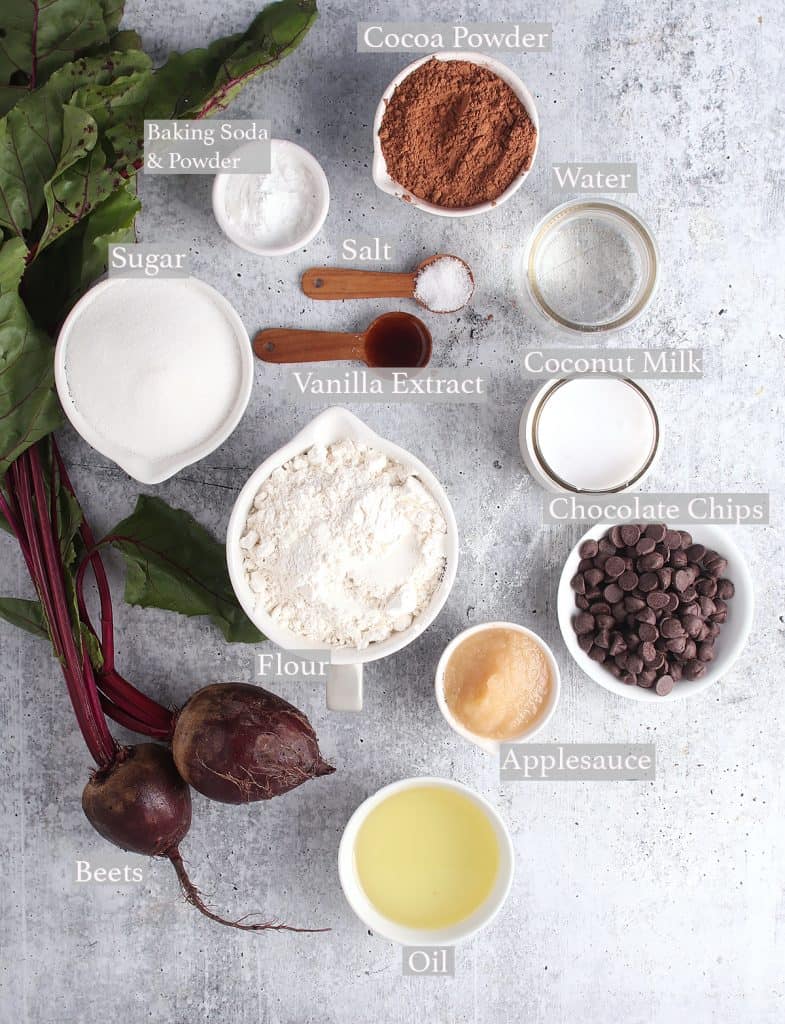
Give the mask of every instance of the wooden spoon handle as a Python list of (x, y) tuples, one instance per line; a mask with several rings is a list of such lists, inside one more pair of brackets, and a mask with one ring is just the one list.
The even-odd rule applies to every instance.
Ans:
[(414, 290), (414, 274), (339, 268), (312, 268), (304, 272), (301, 281), (302, 290), (310, 298), (327, 300), (373, 298), (411, 298)]
[(364, 360), (364, 336), (359, 334), (276, 328), (262, 330), (257, 333), (253, 342), (254, 352), (261, 360), (272, 363), (293, 363), (344, 360)]

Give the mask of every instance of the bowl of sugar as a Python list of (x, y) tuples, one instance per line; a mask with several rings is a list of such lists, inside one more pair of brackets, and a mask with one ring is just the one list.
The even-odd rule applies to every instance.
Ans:
[(55, 350), (55, 381), (60, 402), (72, 426), (93, 447), (142, 484), (158, 484), (217, 449), (235, 429), (247, 407), (253, 382), (253, 358), (249, 337), (237, 312), (219, 292), (195, 277), (176, 278), (108, 278), (93, 287), (76, 304), (62, 326)]

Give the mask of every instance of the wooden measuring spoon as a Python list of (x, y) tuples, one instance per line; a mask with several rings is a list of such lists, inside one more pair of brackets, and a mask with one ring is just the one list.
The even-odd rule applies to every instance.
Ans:
[(395, 273), (387, 271), (371, 271), (348, 268), (312, 268), (304, 272), (301, 281), (302, 290), (310, 298), (324, 300), (372, 298), (412, 298), (421, 306), (433, 312), (456, 312), (460, 306), (450, 310), (433, 310), (419, 299), (415, 294), (418, 275), (428, 266), (443, 258), (458, 260), (467, 270), (471, 279), (471, 289), (465, 301), (470, 300), (474, 290), (474, 279), (470, 267), (460, 258), (446, 254), (436, 254), (421, 262), (412, 273)]
[(396, 311), (383, 314), (374, 320), (363, 333), (344, 333), (308, 330), (275, 328), (262, 330), (256, 334), (253, 343), (254, 353), (264, 361), (272, 363), (293, 363), (350, 360), (360, 361), (371, 367), (424, 367), (430, 362), (432, 348), (431, 334), (425, 324), (418, 318), (408, 313)]

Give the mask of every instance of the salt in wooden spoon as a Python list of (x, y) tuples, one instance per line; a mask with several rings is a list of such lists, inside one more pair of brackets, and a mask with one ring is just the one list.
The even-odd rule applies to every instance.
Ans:
[[(444, 254), (436, 254), (421, 262), (412, 273), (395, 273), (387, 271), (372, 271), (348, 268), (312, 268), (304, 272), (301, 281), (302, 290), (310, 298), (324, 300), (375, 298), (413, 298), (418, 304), (432, 312), (455, 312), (470, 300), (474, 290), (474, 279), (470, 267), (460, 258)], [(471, 283), (463, 302), (457, 307), (450, 309), (436, 309), (426, 304), (417, 294), (417, 280), (423, 270), (441, 260), (454, 260), (461, 264), (468, 274)]]

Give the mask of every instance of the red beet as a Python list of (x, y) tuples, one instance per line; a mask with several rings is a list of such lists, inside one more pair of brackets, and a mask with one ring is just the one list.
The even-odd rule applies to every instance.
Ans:
[(84, 812), (93, 826), (105, 839), (126, 850), (149, 856), (164, 857), (177, 848), (189, 830), (191, 822), (191, 798), (189, 788), (177, 771), (170, 753), (164, 746), (144, 742), (136, 746), (121, 748), (115, 762), (109, 767), (95, 772), (83, 791), (82, 804)]
[(219, 801), (236, 804), (272, 798), (288, 791), (311, 779), (333, 773), (335, 769), (321, 758), (315, 733), (306, 716), (287, 701), (259, 687), (237, 683), (212, 684), (196, 692), (180, 711), (176, 721), (172, 742), (173, 758), (182, 777), (203, 795)]
[(167, 858), (172, 862), (186, 899), (204, 915), (216, 922), (242, 930), (257, 931), (270, 929), (296, 931), (309, 931), (285, 925), (264, 923), (254, 924), (226, 920), (213, 912), (205, 905), (199, 891), (189, 878), (178, 847), (191, 825), (191, 803), (190, 788), (177, 771), (169, 749), (157, 744), (144, 743), (136, 746), (121, 748), (112, 764), (95, 772), (83, 791), (82, 806), (87, 817), (93, 826), (104, 838), (123, 849), (144, 855)]

